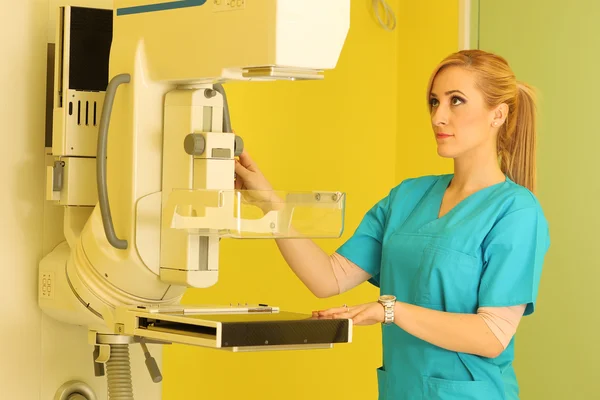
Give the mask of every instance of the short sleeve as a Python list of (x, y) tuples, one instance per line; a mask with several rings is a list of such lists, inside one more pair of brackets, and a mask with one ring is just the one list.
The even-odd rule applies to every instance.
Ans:
[(389, 196), (381, 200), (370, 209), (363, 218), (353, 235), (337, 250), (337, 253), (345, 257), (357, 265), (373, 277), (368, 281), (376, 286), (379, 286), (380, 267), (382, 254), (382, 244), (386, 223), (389, 207)]
[(540, 208), (536, 206), (518, 210), (511, 212), (503, 217), (496, 223), (483, 242), (483, 270), (479, 293), (479, 307), (488, 307), (512, 306), (526, 303), (525, 316), (533, 313), (535, 307), (544, 259), (550, 244), (549, 232), (547, 222)]

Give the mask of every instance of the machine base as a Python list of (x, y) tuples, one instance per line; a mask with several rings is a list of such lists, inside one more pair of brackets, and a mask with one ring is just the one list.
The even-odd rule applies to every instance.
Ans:
[(352, 321), (348, 319), (315, 319), (311, 315), (289, 312), (281, 312), (276, 308), (262, 305), (254, 307), (216, 307), (204, 306), (196, 307), (184, 306), (167, 308), (163, 310), (140, 307), (125, 309), (120, 315), (127, 318), (117, 318), (123, 321), (124, 333), (169, 342), (203, 346), (233, 351), (284, 350), (314, 348), (330, 348), (336, 343), (350, 343), (352, 339)]

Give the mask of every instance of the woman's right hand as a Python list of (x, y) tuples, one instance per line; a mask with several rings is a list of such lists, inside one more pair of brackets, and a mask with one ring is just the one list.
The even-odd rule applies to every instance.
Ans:
[(273, 209), (278, 207), (281, 200), (276, 197), (274, 193), (271, 185), (247, 152), (244, 149), (238, 159), (235, 160), (235, 189), (244, 191), (243, 194), (245, 200), (251, 203), (257, 203), (256, 205), (262, 209), (265, 213)]

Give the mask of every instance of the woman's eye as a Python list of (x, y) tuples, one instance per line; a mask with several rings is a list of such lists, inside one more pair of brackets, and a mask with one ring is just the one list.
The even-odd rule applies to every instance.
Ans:
[(459, 97), (456, 97), (456, 96), (451, 99), (451, 104), (455, 106), (459, 105), (464, 103), (464, 100)]
[(437, 107), (439, 105), (439, 101), (435, 98), (431, 98), (430, 101), (430, 106), (433, 107)]

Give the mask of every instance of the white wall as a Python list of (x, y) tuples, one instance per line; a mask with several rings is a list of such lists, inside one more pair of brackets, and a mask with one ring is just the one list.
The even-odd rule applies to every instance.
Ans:
[[(0, 134), (0, 180), (3, 189), (0, 195), (0, 305), (0, 399), (51, 400), (59, 386), (70, 379), (83, 380), (94, 388), (99, 399), (106, 399), (106, 379), (93, 377), (92, 346), (88, 345), (86, 329), (59, 323), (42, 314), (37, 305), (38, 263), (62, 238), (61, 208), (50, 206), (44, 201), (45, 167), (44, 136), (45, 132), (46, 50), (48, 41), (54, 42), (56, 18), (55, 11), (58, 4), (74, 4), (110, 8), (113, 1), (105, 0), (71, 2), (52, 0), (0, 0)], [(153, 400), (161, 398), (161, 385), (152, 383), (147, 372), (139, 345), (131, 347), (134, 385), (136, 399)], [(160, 348), (150, 347), (160, 366), (162, 359)]]
[(44, 127), (46, 48), (47, 0), (23, 0), (16, 2), (3, 0), (0, 16), (0, 111), (0, 179), (3, 189), (0, 198), (0, 222), (2, 229), (0, 244), (0, 265), (2, 276), (0, 280), (0, 344), (0, 389), (2, 398), (38, 399), (40, 390), (41, 346), (41, 314), (37, 306), (37, 263), (41, 256), (43, 207)]

